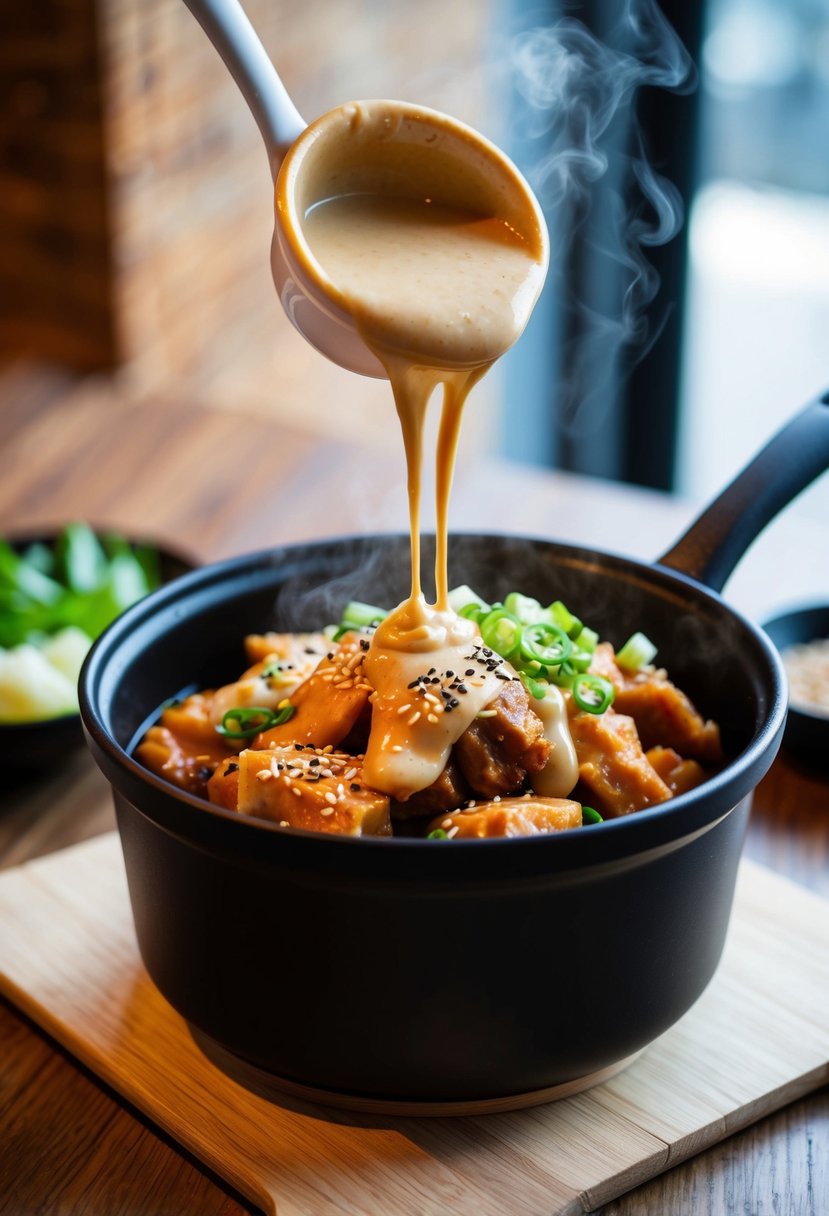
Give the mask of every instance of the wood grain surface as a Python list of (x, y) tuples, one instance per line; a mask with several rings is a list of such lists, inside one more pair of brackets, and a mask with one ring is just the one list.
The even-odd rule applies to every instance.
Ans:
[[(206, 560), (283, 541), (362, 530), (400, 530), (406, 525), (401, 471), (393, 459), (371, 461), (356, 478), (353, 447), (293, 427), (263, 428), (262, 417), (206, 408), (187, 396), (145, 399), (121, 384), (103, 380), (70, 381), (50, 369), (26, 367), (0, 371), (0, 534), (77, 517), (158, 535)], [(82, 1067), (20, 1012), (0, 1001), (0, 1214), (194, 1213), (229, 1216), (258, 1210)], [(829, 1092), (824, 1088), (710, 1147), (600, 1209), (607, 1216), (719, 1216), (723, 1213), (823, 1216), (829, 1209)], [(467, 460), (462, 452), (453, 502), (452, 526), (544, 534), (650, 559), (666, 549), (693, 516), (693, 505), (658, 495), (491, 461)], [(8, 867), (112, 829), (115, 820), (105, 782), (82, 750), (64, 771), (5, 775), (0, 795), (0, 866)], [(829, 897), (829, 770), (804, 768), (783, 751), (756, 792), (745, 853), (823, 895)], [(829, 528), (782, 519), (774, 524), (743, 561), (727, 588), (727, 598), (757, 620), (790, 602), (827, 595), (825, 568), (814, 556), (829, 550)], [(552, 1204), (539, 1195), (538, 1213), (550, 1216)]]
[(0, 876), (0, 986), (28, 1015), (188, 1149), (268, 1212), (338, 1214), (354, 1211), (399, 1216), (415, 1211), (495, 1216), (506, 1208), (520, 1216), (548, 1208), (569, 1216), (595, 1207), (829, 1080), (829, 1026), (824, 1019), (822, 997), (829, 988), (829, 903), (748, 861), (742, 865), (729, 937), (719, 973), (695, 1007), (621, 1074), (582, 1094), (520, 1112), (427, 1120), (336, 1110), (283, 1093), (261, 1074), (222, 1055), (221, 1065), (165, 1002), (145, 973), (138, 957), (118, 836), (112, 834), (15, 869)]

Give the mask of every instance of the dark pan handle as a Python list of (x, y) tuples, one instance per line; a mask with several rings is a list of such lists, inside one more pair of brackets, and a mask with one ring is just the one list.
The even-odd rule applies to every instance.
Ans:
[(689, 575), (719, 592), (750, 545), (770, 521), (798, 494), (829, 467), (829, 394), (828, 390), (807, 406), (782, 428), (729, 485), (702, 513), (672, 548), (659, 559), (660, 564)]

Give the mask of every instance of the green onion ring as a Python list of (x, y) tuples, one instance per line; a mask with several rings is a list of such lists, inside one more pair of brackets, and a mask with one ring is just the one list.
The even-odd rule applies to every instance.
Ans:
[(448, 839), (448, 835), (447, 832), (440, 828), (438, 828), (428, 834), (426, 838), (428, 840), (439, 840)]
[(480, 623), (481, 636), (486, 646), (490, 648), (504, 659), (509, 659), (518, 649), (522, 634), (522, 627), (517, 618), (507, 611), (504, 607), (500, 606), (489, 612)]
[(582, 826), (598, 824), (604, 822), (603, 817), (594, 808), (587, 806), (582, 806)]
[(563, 629), (551, 623), (537, 622), (523, 628), (519, 645), (520, 652), (525, 659), (538, 662), (547, 667), (561, 666), (569, 657), (572, 650), (572, 642)]
[(600, 676), (587, 673), (578, 675), (574, 680), (571, 689), (573, 700), (580, 710), (597, 715), (604, 713), (611, 705), (615, 696), (615, 689), (609, 681)]
[[(227, 739), (250, 739), (263, 731), (287, 721), (294, 714), (294, 706), (290, 705), (275, 712), (265, 707), (257, 706), (239, 707), (228, 710), (223, 716), (221, 723), (215, 726), (216, 732)], [(235, 722), (238, 729), (234, 729), (230, 724)]]

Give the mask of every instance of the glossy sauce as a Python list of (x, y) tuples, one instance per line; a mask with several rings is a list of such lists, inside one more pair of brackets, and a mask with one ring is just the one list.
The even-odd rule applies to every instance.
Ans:
[[(411, 594), (377, 629), (365, 661), (365, 675), (373, 687), (372, 728), (364, 765), (365, 780), (373, 787), (401, 800), (430, 785), (441, 774), (453, 745), (478, 713), (498, 695), (502, 679), (516, 675), (503, 663), (498, 675), (476, 656), (477, 628), (450, 610), (447, 595), (447, 521), (449, 497), (463, 409), (470, 389), (522, 333), (543, 282), (545, 254), (540, 232), (524, 235), (499, 216), (481, 216), (464, 207), (378, 192), (347, 193), (314, 205), (306, 215), (303, 230), (309, 249), (345, 301), (364, 342), (388, 372), (400, 422), (407, 462), (411, 549)], [(444, 397), (436, 453), (436, 603), (427, 603), (421, 588), (419, 534), (424, 421), (429, 400), (439, 386)], [(567, 724), (550, 709), (548, 720), (554, 740), (561, 741)], [(566, 775), (561, 771), (547, 783), (560, 788)]]

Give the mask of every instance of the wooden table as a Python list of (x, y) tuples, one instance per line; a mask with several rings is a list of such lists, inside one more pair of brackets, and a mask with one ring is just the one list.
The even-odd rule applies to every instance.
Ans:
[[(406, 526), (401, 457), (369, 461), (364, 451), (292, 429), (271, 430), (261, 421), (179, 400), (135, 401), (103, 382), (72, 383), (40, 369), (9, 369), (0, 379), (0, 534), (79, 517), (157, 536), (206, 560), (279, 542), (368, 530), (403, 530)], [(0, 1214), (191, 1213), (230, 1215), (254, 1210), (75, 1062), (9, 1005), (0, 1004)], [(637, 1216), (770, 1211), (806, 1216), (829, 1211), (829, 1093), (823, 1091), (803, 1099), (603, 1208), (605, 1216)], [(667, 548), (694, 515), (691, 505), (659, 495), (496, 462), (461, 458), (453, 504), (453, 527), (546, 535), (652, 559)], [(0, 798), (0, 867), (11, 866), (114, 827), (107, 785), (83, 751), (56, 777), (6, 780)], [(802, 768), (783, 752), (757, 791), (746, 854), (829, 896), (829, 776)], [(829, 551), (829, 527), (784, 517), (773, 525), (745, 559), (728, 588), (728, 599), (757, 620), (792, 600), (829, 595), (824, 555)]]

